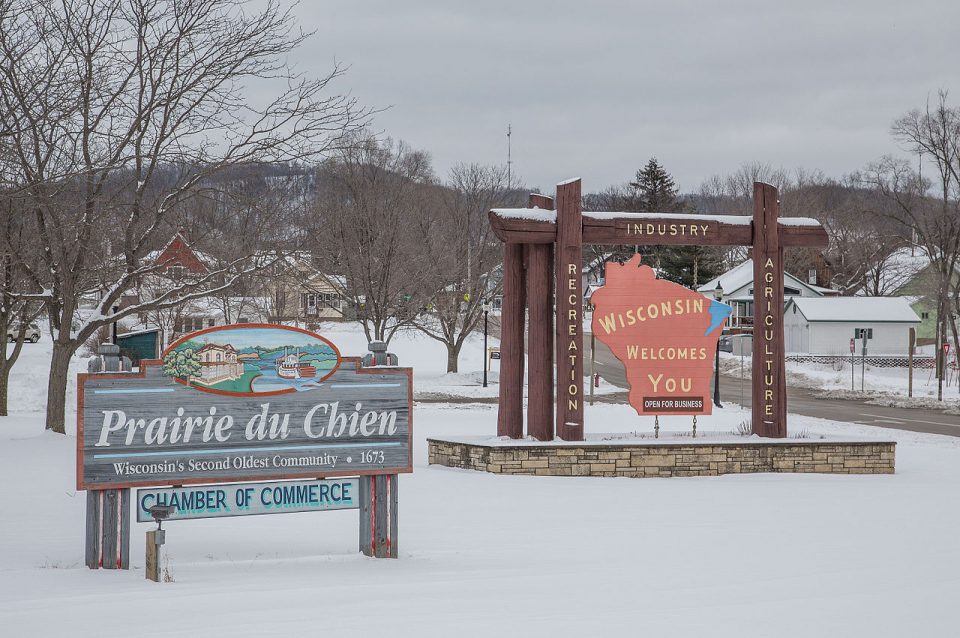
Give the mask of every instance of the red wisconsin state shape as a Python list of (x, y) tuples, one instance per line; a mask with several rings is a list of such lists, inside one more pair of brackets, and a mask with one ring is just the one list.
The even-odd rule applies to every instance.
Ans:
[(652, 268), (640, 264), (640, 256), (636, 255), (623, 265), (607, 264), (606, 284), (594, 293), (591, 300), (594, 305), (592, 331), (625, 366), (627, 379), (630, 384), (629, 401), (640, 415), (670, 414), (711, 415), (710, 386), (718, 339), (723, 329), (723, 320), (708, 333), (712, 320), (710, 309), (712, 301), (700, 294), (672, 282), (657, 279)]

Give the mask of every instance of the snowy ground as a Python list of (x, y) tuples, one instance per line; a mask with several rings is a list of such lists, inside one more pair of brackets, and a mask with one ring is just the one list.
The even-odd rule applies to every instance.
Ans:
[[(356, 511), (175, 522), (166, 525), (172, 583), (156, 584), (143, 580), (143, 534), (152, 525), (136, 524), (131, 537), (133, 569), (129, 572), (91, 571), (83, 567), (84, 496), (74, 491), (75, 438), (44, 433), (34, 394), (14, 393), (14, 416), (0, 419), (0, 483), (9, 489), (0, 524), (0, 632), (1, 636), (317, 636), (556, 636), (643, 635), (651, 631), (664, 636), (953, 636), (960, 621), (960, 547), (955, 540), (960, 518), (955, 496), (960, 488), (960, 440), (792, 416), (792, 434), (898, 440), (896, 476), (753, 475), (712, 478), (632, 479), (498, 476), (426, 465), (426, 436), (494, 434), (496, 405), (418, 404), (415, 415), (415, 472), (400, 478), (400, 560), (374, 560), (358, 555)], [(639, 419), (627, 406), (599, 404), (586, 410), (589, 432), (646, 432), (653, 419)], [(731, 433), (747, 414), (732, 406), (697, 421), (700, 432)], [(663, 418), (663, 431), (686, 431), (689, 417)], [(17, 386), (25, 390), (43, 371), (29, 368)]]

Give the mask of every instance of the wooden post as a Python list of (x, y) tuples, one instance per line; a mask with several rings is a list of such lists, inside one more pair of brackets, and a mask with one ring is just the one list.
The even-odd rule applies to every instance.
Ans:
[(360, 551), (367, 556), (378, 558), (397, 558), (398, 554), (397, 534), (398, 474), (360, 476), (360, 491), (359, 504), (360, 518), (359, 537)]
[(778, 192), (772, 185), (755, 182), (754, 187), (753, 251), (754, 279), (754, 340), (752, 374), (752, 427), (755, 434), (764, 437), (781, 438), (786, 436), (786, 398), (783, 317), (784, 296), (783, 249), (779, 241), (778, 221), (779, 211)]
[(130, 511), (130, 489), (120, 489), (118, 490), (91, 490), (87, 492), (86, 534), (85, 549), (85, 564), (92, 569), (129, 569)]
[(557, 399), (556, 434), (562, 440), (579, 441), (584, 439), (583, 412), (583, 358), (584, 354), (582, 320), (583, 299), (582, 290), (582, 217), (581, 180), (577, 178), (558, 185), (556, 194), (557, 236), (555, 257), (557, 310), (556, 332), (557, 380), (558, 388)]
[(525, 295), (523, 271), (523, 244), (515, 243), (505, 243), (503, 265), (503, 300), (501, 314), (501, 328), (499, 400), (497, 435), (513, 438), (523, 438), (522, 390), (524, 365), (524, 347), (523, 343), (525, 311)]
[(86, 503), (85, 563), (89, 569), (98, 569), (100, 566), (101, 544), (100, 524), (102, 491), (87, 490)]
[[(553, 349), (554, 345), (553, 300), (553, 244), (528, 244), (527, 249), (528, 260), (527, 275), (527, 294), (529, 309), (529, 340), (527, 434), (538, 440), (545, 441), (554, 439), (553, 388)], [(542, 195), (531, 194), (529, 206), (549, 210), (553, 208), (553, 199)]]
[(162, 552), (161, 548), (165, 540), (165, 530), (151, 530), (146, 533), (145, 574), (145, 578), (155, 582), (161, 582), (162, 566)]

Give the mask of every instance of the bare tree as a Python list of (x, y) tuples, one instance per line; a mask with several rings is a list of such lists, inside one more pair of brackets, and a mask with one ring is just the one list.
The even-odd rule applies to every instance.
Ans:
[[(117, 310), (119, 298), (142, 277), (166, 266), (144, 262), (144, 256), (177, 232), (182, 205), (225, 169), (249, 163), (294, 161), (311, 158), (336, 144), (359, 115), (351, 98), (329, 93), (330, 83), (342, 73), (339, 67), (318, 80), (297, 74), (286, 58), (307, 36), (295, 28), (295, 16), (271, 0), (258, 10), (239, 0), (0, 0), (0, 128), (7, 133), (15, 160), (6, 178), (29, 214), (31, 229), (43, 244), (39, 264), (21, 263), (45, 308), (54, 340), (48, 391), (47, 428), (64, 433), (64, 398), (69, 360), (78, 347), (103, 326), (144, 310), (171, 306), (229, 287), (243, 274), (261, 266), (249, 255), (239, 255), (218, 271), (176, 286), (155, 298)], [(244, 94), (244, 86), (257, 82), (276, 92), (264, 101)], [(90, 312), (81, 312), (80, 298), (95, 292), (99, 298)]]
[(502, 245), (494, 235), (488, 221), (487, 213), (492, 207), (516, 205), (516, 192), (508, 190), (506, 167), (474, 164), (459, 164), (453, 168), (440, 206), (436, 209), (435, 232), (426, 238), (425, 246), (435, 271), (431, 280), (439, 283), (429, 300), (426, 311), (417, 318), (416, 327), (430, 337), (444, 344), (447, 350), (447, 372), (457, 372), (460, 352), (466, 339), (477, 327), (483, 316), (483, 305), (501, 292), (500, 266), (502, 262)]
[[(899, 221), (912, 231), (917, 242), (930, 257), (930, 267), (934, 275), (930, 289), (926, 296), (936, 306), (936, 353), (939, 371), (943, 363), (943, 354), (939, 346), (946, 338), (948, 326), (956, 343), (957, 333), (956, 318), (950, 310), (951, 289), (957, 285), (957, 268), (960, 261), (960, 209), (957, 205), (956, 196), (949, 193), (940, 203), (926, 196), (930, 182), (915, 172), (906, 160), (888, 156), (868, 167), (865, 178), (898, 207), (898, 214), (880, 213), (888, 218)], [(938, 399), (942, 399), (943, 374), (938, 374)]]
[[(43, 307), (41, 303), (19, 296), (32, 290), (30, 283), (14, 258), (14, 254), (20, 255), (18, 259), (29, 258), (28, 255), (36, 255), (36, 244), (27, 237), (17, 215), (10, 214), (0, 215), (0, 337), (2, 341), (0, 347), (0, 416), (6, 416), (8, 412), (8, 393), (10, 372), (20, 356), (30, 323), (37, 318)], [(0, 204), (9, 207), (13, 203), (7, 199)], [(11, 346), (6, 344), (12, 340)]]
[(432, 202), (429, 195), (436, 187), (428, 155), (391, 140), (381, 141), (369, 135), (360, 138), (322, 166), (318, 178), (318, 195), (312, 212), (302, 223), (312, 240), (311, 247), (323, 272), (336, 275), (331, 282), (350, 306), (349, 310), (362, 326), (368, 340), (389, 341), (397, 331), (411, 325), (437, 287), (434, 267), (423, 244), (433, 231)]
[[(914, 235), (927, 250), (937, 274), (938, 342), (938, 358), (942, 369), (946, 362), (939, 343), (946, 341), (947, 327), (950, 331), (955, 348), (960, 347), (958, 336), (958, 315), (952, 311), (951, 304), (960, 311), (960, 239), (960, 107), (951, 107), (948, 102), (948, 91), (940, 89), (934, 104), (928, 99), (924, 109), (914, 109), (894, 122), (891, 129), (895, 139), (935, 167), (937, 181), (933, 184), (938, 190), (938, 211), (929, 211), (923, 207), (909, 215)], [(938, 394), (942, 395), (942, 375)]]

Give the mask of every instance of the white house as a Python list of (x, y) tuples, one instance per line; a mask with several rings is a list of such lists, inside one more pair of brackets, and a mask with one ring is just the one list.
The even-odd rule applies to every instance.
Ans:
[[(753, 324), (753, 259), (747, 260), (696, 289), (711, 299), (715, 298), (714, 293), (718, 286), (723, 292), (721, 301), (733, 307), (733, 314), (728, 321), (728, 326), (735, 328), (750, 328)], [(785, 271), (784, 276), (784, 298), (803, 297), (821, 298), (826, 295), (837, 294), (833, 290), (806, 283)]]
[[(802, 353), (832, 355), (849, 354), (849, 341), (859, 335), (859, 330), (867, 330), (867, 355), (906, 355), (908, 351), (908, 338), (909, 328), (918, 326), (921, 320), (911, 307), (908, 299), (904, 297), (798, 297), (788, 300), (784, 315), (784, 327), (787, 353)], [(856, 345), (856, 353), (860, 352), (859, 338)]]

